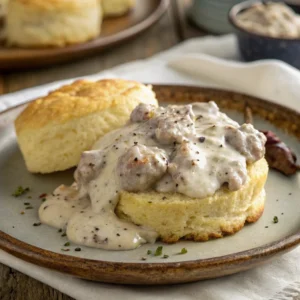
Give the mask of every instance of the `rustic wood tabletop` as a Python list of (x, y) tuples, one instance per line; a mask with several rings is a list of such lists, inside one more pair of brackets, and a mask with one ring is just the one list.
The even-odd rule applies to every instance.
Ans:
[[(159, 52), (167, 49), (190, 37), (205, 35), (203, 31), (192, 26), (186, 19), (186, 12), (192, 0), (173, 0), (167, 12), (156, 24), (141, 35), (132, 40), (98, 55), (68, 64), (58, 65), (48, 68), (27, 71), (11, 72), (0, 74), (0, 94), (12, 92), (26, 88), (47, 83), (58, 80), (91, 74), (107, 69), (126, 62), (149, 57)], [(7, 266), (0, 264), (0, 300), (66, 300), (71, 298), (48, 286), (21, 273)]]

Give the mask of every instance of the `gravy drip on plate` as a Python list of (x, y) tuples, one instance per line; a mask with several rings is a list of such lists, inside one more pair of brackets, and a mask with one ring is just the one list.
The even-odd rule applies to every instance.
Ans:
[(39, 212), (40, 220), (44, 223), (57, 228), (66, 228), (68, 239), (75, 243), (98, 248), (117, 250), (133, 249), (144, 243), (156, 241), (157, 233), (150, 228), (146, 228), (132, 224), (117, 217), (114, 212), (119, 200), (120, 191), (139, 192), (154, 190), (161, 192), (181, 193), (193, 198), (202, 198), (212, 195), (225, 184), (232, 191), (240, 189), (247, 179), (247, 163), (252, 163), (263, 157), (265, 149), (264, 145), (266, 140), (265, 136), (254, 128), (251, 124), (240, 125), (219, 111), (217, 105), (213, 102), (179, 106), (157, 107), (145, 104), (141, 104), (135, 108), (127, 125), (122, 128), (109, 133), (95, 143), (91, 151), (84, 152), (75, 173), (75, 182), (72, 186), (68, 187), (62, 185), (55, 190), (40, 207)]

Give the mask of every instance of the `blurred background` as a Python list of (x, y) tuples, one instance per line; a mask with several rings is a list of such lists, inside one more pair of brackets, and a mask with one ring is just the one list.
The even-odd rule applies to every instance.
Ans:
[[(5, 41), (5, 30), (2, 30), (2, 44), (0, 41), (0, 93), (5, 93), (57, 80), (92, 74), (132, 60), (147, 58), (159, 52), (170, 48), (187, 39), (209, 35), (218, 35), (232, 33), (238, 33), (239, 40), (243, 39), (243, 44), (248, 50), (252, 47), (257, 50), (257, 42), (239, 35), (238, 30), (231, 25), (228, 19), (228, 14), (231, 8), (243, 2), (239, 0), (123, 0), (132, 5), (118, 16), (111, 15), (103, 19), (100, 35), (88, 41), (62, 47), (27, 47), (15, 45), (8, 45)], [(300, 42), (285, 44), (284, 40), (276, 41), (280, 48), (279, 59), (285, 60), (289, 55), (295, 57)], [(2, 29), (5, 27), (7, 10), (5, 6), (9, 1), (16, 2), (21, 0), (0, 0), (0, 10)], [(281, 1), (286, 2), (297, 12), (300, 6), (300, 0)], [(280, 57), (284, 47), (291, 49), (284, 57)], [(264, 54), (261, 50), (260, 55), (274, 58), (274, 53)], [(288, 61), (293, 65), (300, 66), (300, 62)], [(247, 60), (257, 59), (257, 57), (243, 57)], [(14, 17), (13, 24), (19, 21), (19, 17)], [(19, 31), (22, 31), (24, 26), (19, 26)], [(268, 48), (275, 46), (267, 43)], [(31, 21), (25, 20), (24, 25)], [(113, 3), (113, 0), (108, 0), (108, 3)], [(265, 40), (258, 42), (266, 44)]]

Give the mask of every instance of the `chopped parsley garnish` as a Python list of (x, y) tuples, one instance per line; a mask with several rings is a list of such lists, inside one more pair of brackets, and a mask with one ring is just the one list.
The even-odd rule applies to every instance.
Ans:
[(155, 250), (154, 256), (161, 256), (162, 254), (163, 246), (159, 246), (158, 248), (157, 246), (156, 252)]
[(147, 252), (147, 255), (151, 255), (152, 253), (151, 249), (150, 251), (149, 249)]
[(165, 259), (169, 258), (169, 255), (165, 255), (167, 254), (163, 255), (162, 259), (163, 258)]
[(141, 258), (142, 261), (146, 261), (147, 259), (144, 257)]
[(66, 233), (64, 233), (60, 236), (63, 237), (67, 236)]
[(27, 206), (31, 204), (29, 202), (25, 202), (24, 205)]
[(24, 188), (21, 186), (19, 186), (16, 190), (12, 195), (12, 196), (17, 197), (18, 197), (30, 191), (30, 188), (28, 187)]
[(73, 250), (77, 252), (81, 251), (81, 249), (82, 248), (78, 247)]
[(274, 216), (273, 221), (273, 223), (278, 223), (279, 221), (277, 216)]
[(34, 227), (39, 226), (42, 224), (40, 223), (34, 223), (33, 226), (36, 226)]
[(28, 210), (29, 209), (33, 209), (33, 207), (32, 206), (28, 206), (24, 208)]
[(178, 253), (181, 254), (186, 254), (188, 252), (186, 248), (182, 248), (180, 252)]
[(58, 232), (61, 233), (62, 231), (62, 229), (59, 229)]
[(63, 245), (66, 247), (70, 246), (70, 242), (67, 242)]

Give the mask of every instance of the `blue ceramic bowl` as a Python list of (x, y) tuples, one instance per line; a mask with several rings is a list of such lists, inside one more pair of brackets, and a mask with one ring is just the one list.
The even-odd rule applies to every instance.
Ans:
[(232, 7), (229, 13), (229, 20), (236, 29), (236, 33), (237, 35), (239, 48), (242, 56), (246, 61), (253, 61), (263, 59), (277, 59), (285, 62), (299, 69), (300, 69), (300, 39), (277, 38), (266, 36), (249, 31), (242, 28), (237, 24), (236, 19), (237, 15), (241, 12), (249, 8), (256, 3), (260, 2), (262, 1), (246, 1)]
[(219, 34), (232, 33), (234, 29), (231, 25), (228, 20), (228, 13), (232, 6), (243, 1), (244, 0), (193, 0), (192, 4), (189, 10), (188, 14), (193, 23), (202, 28), (210, 32)]

